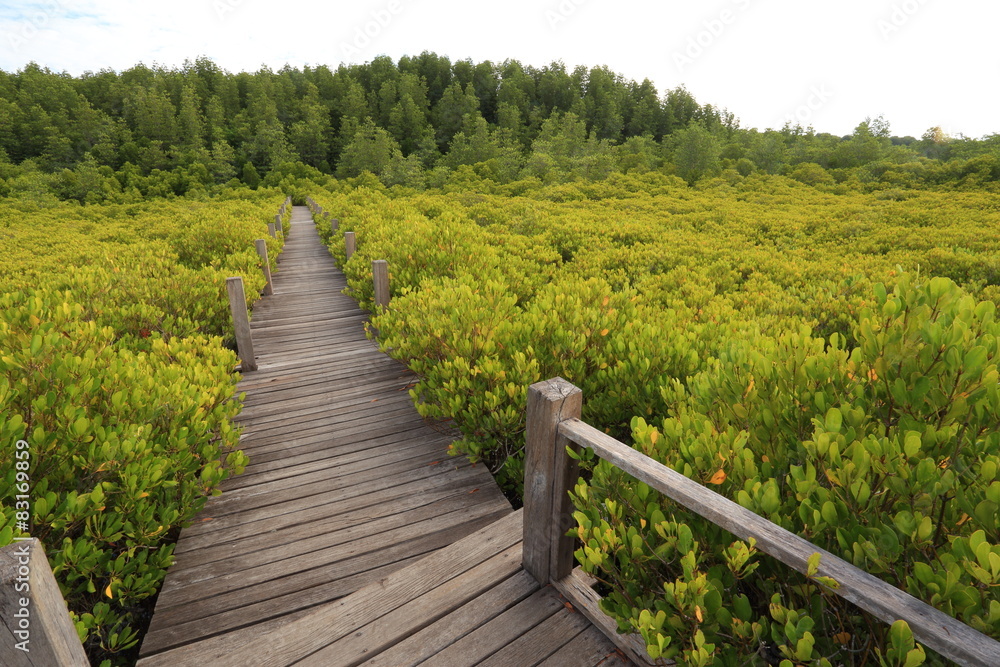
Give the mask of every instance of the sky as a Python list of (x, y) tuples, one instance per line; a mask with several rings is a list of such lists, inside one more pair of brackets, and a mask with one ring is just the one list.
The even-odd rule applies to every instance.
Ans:
[(308, 2), (301, 0), (173, 0), (159, 3), (127, 0), (0, 0), (0, 69), (13, 73), (31, 62), (74, 75), (108, 68), (120, 71), (140, 63), (172, 67), (205, 55), (230, 72), (281, 68), (367, 62), (381, 54), (397, 59), (429, 50), (456, 60), (514, 60), (539, 67), (561, 59), (568, 67), (605, 65), (631, 80), (650, 79), (661, 92), (683, 85), (700, 101), (733, 111), (744, 127), (779, 128), (787, 121), (838, 135), (848, 135), (864, 118), (885, 115), (894, 135), (920, 137), (928, 128), (939, 126), (953, 136), (979, 137), (1000, 132), (1000, 49), (996, 48), (1000, 2), (981, 0), (712, 0), (706, 2), (603, 0), (506, 0), (502, 4), (449, 0), (367, 0)]

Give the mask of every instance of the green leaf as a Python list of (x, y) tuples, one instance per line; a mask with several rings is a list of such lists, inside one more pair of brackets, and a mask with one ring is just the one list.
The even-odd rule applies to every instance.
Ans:
[(842, 425), (843, 417), (841, 411), (837, 408), (830, 408), (827, 412), (825, 418), (825, 427), (827, 431), (839, 433)]
[(815, 552), (808, 558), (807, 565), (807, 576), (811, 577), (815, 576), (818, 571), (819, 565), (820, 565), (821, 555), (819, 552)]

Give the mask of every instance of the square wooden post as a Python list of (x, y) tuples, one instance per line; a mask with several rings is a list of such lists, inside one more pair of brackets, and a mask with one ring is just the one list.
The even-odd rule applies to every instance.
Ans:
[(255, 357), (243, 282), (241, 277), (228, 277), (226, 283), (238, 350), (243, 372), (258, 370)]
[(372, 267), (374, 292), (375, 310), (376, 314), (387, 308), (390, 300), (389, 278), (388, 271), (388, 264), (386, 260), (373, 260)]
[(356, 240), (354, 232), (345, 232), (344, 236), (345, 240), (345, 244), (346, 260), (349, 261), (356, 250)]
[(557, 434), (559, 422), (580, 417), (582, 406), (582, 391), (564, 379), (557, 378), (532, 384), (528, 390), (526, 424), (526, 450), (525, 459), (523, 567), (543, 586), (567, 576), (573, 569), (573, 538), (565, 534), (573, 525), (571, 503), (568, 494), (578, 478), (578, 463), (567, 455), (566, 448), (571, 442)]
[(257, 239), (255, 242), (255, 248), (262, 261), (262, 270), (266, 283), (263, 292), (264, 295), (273, 295), (273, 289), (272, 280), (266, 243), (265, 239)]

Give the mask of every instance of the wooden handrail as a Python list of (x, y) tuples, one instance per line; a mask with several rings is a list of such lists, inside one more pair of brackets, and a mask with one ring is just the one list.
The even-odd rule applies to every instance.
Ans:
[[(564, 578), (573, 567), (573, 551), (564, 545), (565, 532), (575, 524), (568, 494), (576, 480), (575, 460), (566, 453), (567, 448), (584, 447), (686, 508), (745, 540), (755, 538), (757, 548), (796, 570), (806, 574), (809, 556), (821, 554), (817, 576), (830, 577), (840, 584), (835, 593), (889, 624), (901, 619), (908, 623), (916, 640), (959, 664), (986, 667), (1000, 666), (1000, 643), (895, 587), (824, 550), (579, 420), (583, 392), (567, 381), (559, 377), (529, 386), (525, 470), (525, 568), (543, 584)], [(529, 497), (539, 514), (534, 517), (529, 510)], [(548, 508), (542, 507), (548, 497)]]
[(7, 667), (50, 667), (56, 665), (64, 667), (87, 667), (89, 664), (65, 602), (44, 552), (44, 547), (36, 537), (0, 548), (0, 665)]

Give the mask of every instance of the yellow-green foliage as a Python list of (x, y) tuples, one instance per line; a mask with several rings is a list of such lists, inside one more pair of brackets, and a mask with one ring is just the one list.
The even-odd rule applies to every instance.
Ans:
[[(720, 178), (692, 189), (670, 176), (652, 173), (550, 187), (529, 179), (504, 186), (473, 179), (421, 194), (360, 181), (316, 199), (342, 221), (337, 235), (328, 235), (333, 253), (343, 260), (343, 231), (356, 231), (359, 251), (345, 267), (351, 292), (371, 305), (370, 260), (388, 259), (394, 300), (389, 311), (372, 317), (382, 346), (422, 376), (411, 393), (423, 415), (449, 420), (464, 433), (455, 450), (486, 460), (512, 488), (522, 475), (525, 386), (559, 374), (584, 389), (584, 418), (677, 470), (989, 634), (1000, 633), (1000, 480), (1000, 413), (996, 361), (1000, 202), (995, 194), (911, 192), (900, 198), (824, 185), (825, 191), (783, 177)], [(605, 607), (625, 630), (642, 632), (651, 654), (694, 664), (740, 665), (753, 656), (796, 664), (873, 663), (914, 666), (927, 658), (904, 624), (887, 627), (829, 596), (811, 577), (800, 577), (605, 464), (593, 464), (576, 489), (581, 563), (606, 583)]]
[[(40, 538), (91, 659), (122, 662), (121, 654), (137, 644), (136, 606), (157, 592), (170, 563), (177, 529), (194, 515), (223, 479), (246, 466), (232, 421), (241, 406), (235, 399), (234, 353), (222, 346), (222, 337), (230, 325), (224, 284), (226, 276), (242, 275), (249, 300), (263, 285), (252, 240), (264, 236), (282, 197), (273, 194), (242, 201), (152, 203), (130, 206), (68, 206), (28, 211), (0, 203), (0, 250), (5, 258), (0, 274), (0, 466), (0, 546), (18, 536), (16, 493), (30, 497), (30, 535)], [(269, 239), (273, 258), (281, 245)], [(29, 443), (23, 451), (14, 446), (21, 439)], [(14, 459), (20, 450), (31, 457)]]

